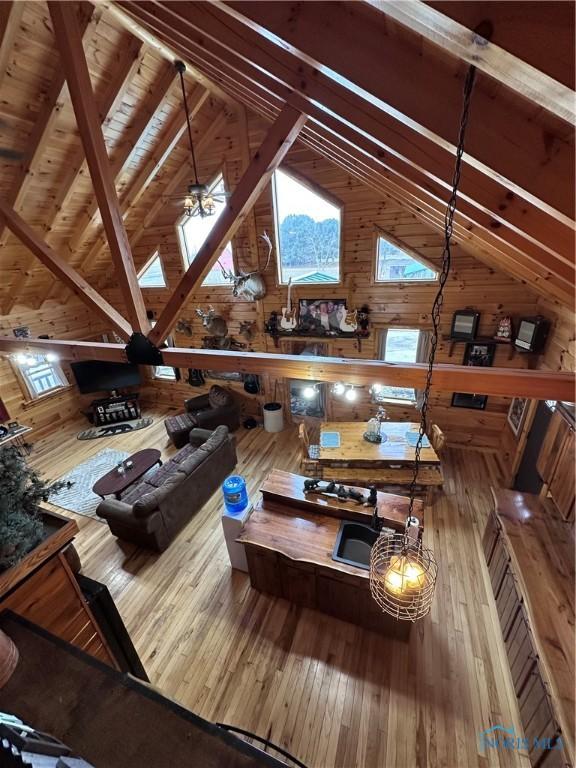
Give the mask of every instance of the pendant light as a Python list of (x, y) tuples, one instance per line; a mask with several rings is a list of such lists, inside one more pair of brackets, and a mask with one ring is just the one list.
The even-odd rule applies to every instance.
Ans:
[(194, 181), (188, 185), (187, 192), (185, 196), (183, 205), (184, 213), (188, 216), (199, 216), (203, 218), (214, 215), (216, 211), (216, 201), (219, 200), (218, 196), (204, 184), (200, 183), (198, 173), (191, 128), (190, 118), (184, 81), (184, 75), (186, 68), (185, 63), (179, 60), (175, 62), (175, 68), (179, 75), (187, 124), (187, 130), (193, 170), (194, 174)]
[(451, 260), (450, 249), (464, 147), (465, 132), (468, 121), (471, 95), (477, 70), (472, 65), (468, 71), (465, 83), (463, 106), (460, 124), (451, 196), (448, 203), (444, 221), (444, 246), (438, 291), (434, 300), (431, 314), (433, 329), (431, 336), (427, 375), (422, 401), (420, 425), (415, 451), (414, 469), (409, 491), (409, 508), (404, 532), (392, 535), (381, 534), (371, 549), (370, 568), (370, 588), (372, 596), (384, 612), (399, 620), (414, 622), (428, 613), (433, 600), (438, 569), (433, 552), (422, 544), (418, 521), (413, 515), (422, 444), (426, 433), (430, 389), (438, 340), (444, 288), (450, 272)]

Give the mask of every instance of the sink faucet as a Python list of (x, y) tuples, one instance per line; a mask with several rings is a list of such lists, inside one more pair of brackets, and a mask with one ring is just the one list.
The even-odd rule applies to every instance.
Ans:
[(378, 515), (378, 508), (376, 504), (375, 504), (373, 509), (371, 526), (374, 531), (378, 533), (380, 532), (383, 526), (383, 521)]

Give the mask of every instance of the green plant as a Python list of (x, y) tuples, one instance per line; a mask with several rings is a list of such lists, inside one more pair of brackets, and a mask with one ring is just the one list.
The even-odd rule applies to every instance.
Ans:
[(46, 502), (51, 494), (66, 486), (65, 482), (48, 483), (41, 479), (38, 473), (28, 467), (16, 448), (12, 446), (0, 448), (0, 571), (10, 567), (18, 562), (42, 540), (43, 528), (39, 512), (39, 503)]

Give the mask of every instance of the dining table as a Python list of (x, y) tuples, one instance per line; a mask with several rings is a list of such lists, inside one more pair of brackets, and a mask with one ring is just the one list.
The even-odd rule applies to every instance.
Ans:
[[(396, 467), (400, 468), (413, 467), (415, 460), (415, 447), (412, 443), (417, 437), (420, 424), (413, 422), (400, 422), (384, 421), (381, 426), (382, 443), (374, 443), (367, 441), (364, 436), (368, 426), (366, 422), (355, 421), (353, 422), (326, 422), (321, 425), (320, 431), (319, 464), (336, 467), (340, 466), (373, 468), (380, 467)], [(441, 459), (425, 437), (425, 445), (421, 448), (420, 461), (423, 466), (440, 467)], [(337, 447), (324, 447), (323, 443), (338, 442)], [(339, 437), (330, 439), (329, 434), (337, 433)], [(415, 435), (410, 440), (408, 433)]]

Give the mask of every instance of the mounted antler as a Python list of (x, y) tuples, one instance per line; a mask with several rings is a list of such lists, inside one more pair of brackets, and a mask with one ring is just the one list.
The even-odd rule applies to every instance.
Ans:
[[(232, 272), (225, 269), (219, 259), (218, 264), (222, 272), (223, 277), (233, 284), (233, 293), (234, 297), (245, 298), (252, 301), (262, 299), (266, 294), (266, 286), (260, 270), (258, 269), (248, 273), (244, 273), (240, 270), (237, 275)], [(264, 271), (267, 269), (273, 249), (273, 246), (270, 238), (265, 231), (260, 237), (268, 246), (269, 250), (266, 264)]]

